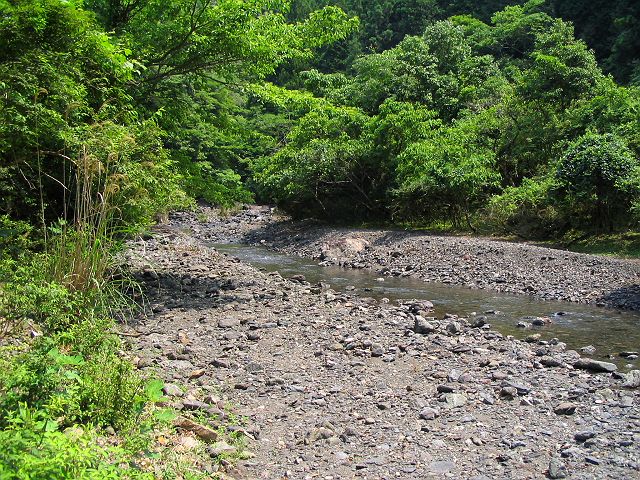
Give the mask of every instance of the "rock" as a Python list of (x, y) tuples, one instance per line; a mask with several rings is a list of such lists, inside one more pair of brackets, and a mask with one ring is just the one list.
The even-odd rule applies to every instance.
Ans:
[(186, 399), (182, 401), (183, 408), (186, 410), (194, 411), (201, 410), (207, 410), (210, 406), (206, 403), (201, 401), (195, 400)]
[(449, 393), (444, 395), (444, 400), (446, 404), (449, 408), (457, 408), (463, 406), (467, 403), (467, 396), (463, 394), (455, 393)]
[(584, 354), (588, 355), (592, 355), (596, 353), (596, 349), (593, 345), (590, 345), (580, 348), (580, 351)]
[(487, 317), (481, 316), (476, 318), (475, 318), (471, 324), (473, 328), (480, 328), (486, 325), (487, 325), (486, 318)]
[(617, 371), (617, 366), (612, 363), (590, 359), (581, 359), (573, 364), (574, 368), (587, 370), (595, 372), (604, 372), (609, 373)]
[(563, 402), (559, 404), (554, 408), (554, 412), (558, 415), (572, 415), (575, 413), (577, 406), (576, 404), (568, 402)]
[(182, 397), (184, 393), (183, 392), (181, 388), (174, 384), (165, 384), (162, 389), (165, 395), (172, 397)]
[(418, 315), (415, 319), (414, 326), (414, 331), (419, 334), (428, 334), (432, 333), (436, 331), (436, 326), (432, 323), (426, 319)]
[(460, 323), (458, 322), (450, 322), (447, 326), (446, 328), (447, 332), (448, 332), (452, 334), (458, 334), (462, 332), (462, 327)]
[(531, 388), (523, 384), (516, 382), (506, 380), (502, 382), (501, 386), (504, 387), (511, 387), (516, 389), (518, 395), (526, 395), (530, 393), (531, 389)]
[(517, 397), (518, 393), (517, 389), (513, 387), (503, 387), (500, 391), (500, 395), (501, 397), (512, 398)]
[(217, 368), (229, 368), (230, 364), (227, 360), (219, 359), (215, 358), (209, 363), (213, 366)]
[(381, 344), (377, 343), (373, 343), (371, 346), (371, 353), (372, 357), (379, 357), (383, 355), (384, 354), (384, 350)]
[(585, 430), (587, 431), (582, 431), (578, 432), (574, 435), (574, 439), (578, 442), (584, 442), (596, 436), (596, 432), (589, 430)]
[(206, 370), (204, 369), (196, 369), (198, 370), (194, 370), (189, 373), (189, 379), (193, 380), (201, 377), (206, 373)]
[(222, 455), (232, 455), (237, 452), (237, 448), (223, 441), (215, 442), (215, 443), (207, 448), (207, 452), (210, 456), (214, 457), (218, 457)]
[(548, 356), (543, 356), (540, 360), (541, 364), (547, 367), (559, 367), (563, 365), (563, 363), (561, 360)]
[(217, 441), (218, 437), (218, 433), (214, 430), (210, 428), (197, 423), (192, 420), (183, 417), (179, 417), (173, 422), (176, 427), (195, 434), (197, 437), (206, 442), (213, 442)]
[(560, 460), (556, 458), (552, 458), (549, 464), (548, 470), (548, 474), (549, 478), (554, 479), (562, 479), (567, 477), (567, 470), (564, 464)]
[(548, 317), (536, 317), (531, 321), (532, 325), (539, 326), (544, 326), (552, 323), (551, 319)]
[(632, 388), (632, 389), (640, 387), (640, 370), (632, 370), (624, 375), (624, 382), (622, 386), (626, 388)]
[(426, 420), (432, 420), (439, 416), (439, 411), (436, 409), (429, 407), (424, 407), (420, 412), (420, 418)]
[(437, 392), (442, 393), (454, 393), (455, 391), (455, 387), (451, 385), (438, 385), (437, 388)]
[(307, 439), (307, 443), (313, 443), (319, 440), (325, 440), (330, 438), (334, 436), (334, 432), (326, 427), (320, 427), (314, 429), (308, 434)]
[(635, 351), (624, 351), (619, 353), (619, 356), (625, 358), (633, 357), (637, 358), (639, 354), (639, 352)]
[(237, 318), (231, 318), (225, 317), (227, 318), (223, 318), (219, 319), (218, 323), (218, 327), (221, 328), (231, 328), (236, 327), (240, 325), (240, 320)]

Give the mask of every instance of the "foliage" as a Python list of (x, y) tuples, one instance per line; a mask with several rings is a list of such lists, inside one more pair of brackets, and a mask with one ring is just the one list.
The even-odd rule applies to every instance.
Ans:
[(456, 227), (464, 218), (469, 224), (469, 214), (485, 201), (498, 186), (500, 177), (493, 167), (494, 155), (490, 149), (478, 143), (476, 138), (465, 129), (466, 125), (462, 124), (457, 126), (442, 128), (427, 140), (413, 144), (402, 153), (398, 160), (398, 170), (399, 186), (395, 193), (395, 210), (401, 218), (422, 218), (429, 220), (444, 218), (450, 218)]
[(8, 427), (0, 432), (0, 477), (9, 480), (18, 480), (34, 478), (43, 478), (60, 480), (69, 479), (152, 479), (152, 475), (121, 466), (127, 459), (126, 452), (116, 447), (102, 447), (97, 445), (98, 435), (93, 429), (74, 428), (59, 432), (57, 422), (49, 418), (41, 411), (31, 409), (25, 405), (21, 405), (19, 410), (10, 418)]
[(630, 206), (636, 201), (640, 192), (640, 163), (620, 138), (610, 134), (598, 134), (588, 133), (571, 143), (565, 155), (561, 158), (556, 174), (559, 185), (559, 194), (568, 204), (572, 212), (585, 221), (595, 224), (598, 228), (612, 230), (616, 222), (628, 215)]
[[(603, 74), (592, 51), (574, 35), (573, 25), (553, 16), (543, 0), (532, 0), (508, 6), (490, 16), (485, 10), (482, 20), (463, 15), (427, 24), (420, 36), (406, 36), (389, 49), (355, 58), (350, 71), (327, 73), (314, 69), (302, 73), (299, 80), (290, 82), (301, 90), (271, 88), (267, 108), (270, 114), (293, 119), (289, 133), (274, 139), (275, 153), (269, 150), (258, 160), (250, 163), (261, 198), (273, 200), (294, 213), (305, 212), (335, 218), (341, 215), (430, 222), (446, 221), (456, 226), (476, 218), (484, 228), (513, 231), (525, 236), (562, 236), (568, 228), (603, 227), (596, 218), (608, 218), (608, 228), (626, 228), (633, 224), (636, 201), (634, 174), (625, 175), (622, 167), (612, 173), (618, 183), (605, 200), (603, 194), (578, 196), (571, 189), (575, 186), (588, 191), (579, 178), (556, 176), (558, 165), (576, 163), (565, 158), (566, 148), (588, 132), (616, 136), (624, 145), (624, 154), (615, 161), (628, 168), (639, 156), (640, 112), (636, 87), (621, 87)], [(616, 213), (594, 212), (587, 204), (602, 197), (603, 209)], [(475, 12), (473, 5), (457, 11), (464, 2), (452, 2), (450, 13)], [(343, 208), (345, 200), (352, 208)]]

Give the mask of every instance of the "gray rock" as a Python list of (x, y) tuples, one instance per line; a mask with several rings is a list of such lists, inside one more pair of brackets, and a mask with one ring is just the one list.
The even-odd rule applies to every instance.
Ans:
[(424, 407), (420, 412), (420, 418), (426, 420), (432, 420), (439, 416), (439, 411), (436, 409), (429, 407)]
[(518, 395), (526, 395), (530, 393), (531, 389), (531, 388), (523, 384), (517, 382), (509, 381), (506, 380), (502, 382), (501, 386), (504, 387), (511, 387), (516, 389)]
[(587, 430), (578, 432), (574, 435), (574, 439), (578, 442), (584, 442), (596, 436), (595, 432), (590, 430)]
[(384, 354), (384, 350), (381, 344), (377, 343), (373, 343), (371, 346), (371, 355), (374, 357), (379, 357), (383, 355)]
[(596, 353), (596, 349), (593, 345), (590, 345), (580, 348), (580, 351), (585, 354), (588, 355), (592, 355)]
[(182, 397), (184, 393), (183, 392), (181, 388), (174, 384), (165, 384), (162, 390), (163, 390), (164, 394), (171, 397)]
[(426, 319), (418, 315), (415, 319), (414, 327), (414, 331), (419, 334), (428, 334), (432, 333), (436, 331), (436, 326), (432, 323)]
[(447, 326), (446, 328), (447, 332), (448, 332), (452, 334), (458, 334), (462, 332), (462, 327), (460, 323), (458, 322), (450, 322)]
[(455, 393), (449, 393), (444, 395), (444, 400), (448, 407), (453, 408), (457, 408), (463, 406), (467, 403), (467, 396), (463, 394)]
[(183, 400), (182, 403), (184, 409), (187, 410), (193, 411), (202, 410), (207, 410), (210, 406), (206, 403), (201, 401), (195, 400)]
[(624, 380), (623, 387), (628, 388), (640, 388), (640, 370), (632, 370), (624, 375)]
[(220, 318), (218, 322), (218, 327), (223, 328), (231, 328), (236, 327), (240, 325), (240, 320), (236, 318)]
[(567, 477), (567, 470), (564, 464), (560, 460), (556, 458), (552, 458), (549, 464), (548, 470), (548, 474), (549, 478), (554, 479), (562, 479)]
[(569, 402), (563, 402), (559, 404), (554, 408), (554, 412), (558, 415), (572, 415), (575, 413), (577, 406), (576, 404)]
[(590, 359), (581, 359), (573, 364), (574, 368), (587, 370), (595, 372), (605, 372), (609, 373), (617, 371), (617, 366), (612, 363)]

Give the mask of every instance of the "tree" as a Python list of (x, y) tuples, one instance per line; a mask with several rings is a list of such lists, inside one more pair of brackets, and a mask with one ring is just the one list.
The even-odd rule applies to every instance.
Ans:
[(565, 155), (561, 158), (556, 174), (559, 185), (559, 196), (566, 201), (573, 214), (578, 214), (578, 218), (588, 222), (602, 230), (611, 231), (616, 223), (629, 213), (629, 208), (640, 192), (640, 162), (627, 147), (622, 139), (611, 134), (600, 134), (588, 133), (571, 143)]

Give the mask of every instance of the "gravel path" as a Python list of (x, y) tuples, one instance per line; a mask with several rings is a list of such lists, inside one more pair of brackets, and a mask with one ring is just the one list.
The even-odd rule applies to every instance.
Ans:
[[(303, 278), (285, 279), (276, 274), (266, 274), (206, 246), (205, 241), (235, 238), (262, 224), (261, 239), (276, 244), (275, 232), (265, 211), (252, 210), (232, 219), (201, 224), (183, 215), (148, 238), (131, 243), (127, 259), (144, 283), (154, 313), (126, 327), (140, 369), (159, 372), (168, 383), (186, 386), (186, 394), (171, 388), (171, 401), (179, 408), (209, 408), (208, 401), (223, 414), (228, 403), (248, 419), (245, 430), (254, 456), (230, 474), (237, 479), (438, 479), (640, 478), (640, 389), (640, 372), (620, 376), (611, 364), (584, 359), (558, 342), (526, 343), (502, 336), (475, 318), (431, 318), (429, 302), (384, 303), (306, 283)], [(384, 251), (374, 244), (384, 238), (396, 249), (404, 245), (430, 245), (433, 238), (368, 231), (370, 246), (348, 262), (370, 262)], [(312, 238), (316, 232), (307, 228), (292, 234), (289, 243), (310, 254), (326, 243), (325, 254), (346, 249), (333, 247), (330, 240), (343, 233), (325, 229), (321, 240)], [(494, 260), (500, 257), (494, 247), (470, 239), (451, 238), (441, 251), (457, 257), (462, 248), (470, 255), (479, 255), (474, 244)], [(190, 401), (190, 391), (211, 391), (213, 396), (202, 405)], [(444, 264), (434, 253), (415, 252), (416, 258), (431, 257), (431, 266)], [(533, 259), (547, 251), (528, 247)], [(567, 265), (564, 254), (554, 252), (563, 265)], [(504, 257), (523, 259), (524, 255), (505, 253)], [(570, 276), (554, 266), (556, 275)], [(281, 241), (279, 248), (295, 248)], [(488, 262), (475, 261), (476, 269)]]

